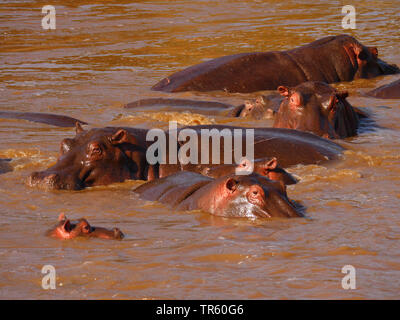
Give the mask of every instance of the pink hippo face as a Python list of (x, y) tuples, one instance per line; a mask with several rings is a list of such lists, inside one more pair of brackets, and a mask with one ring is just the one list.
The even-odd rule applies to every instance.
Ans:
[(90, 225), (86, 219), (80, 219), (76, 221), (72, 221), (66, 218), (65, 214), (60, 214), (58, 220), (58, 224), (47, 232), (47, 235), (55, 238), (62, 239), (72, 239), (78, 237), (94, 237), (106, 239), (115, 239), (120, 240), (124, 238), (124, 234), (117, 228), (110, 230), (100, 227), (95, 227)]

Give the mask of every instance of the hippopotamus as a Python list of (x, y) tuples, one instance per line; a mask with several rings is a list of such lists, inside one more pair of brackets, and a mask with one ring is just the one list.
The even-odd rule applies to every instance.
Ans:
[(378, 58), (378, 48), (364, 46), (353, 37), (343, 34), (336, 36), (329, 36), (292, 50), (284, 51), (242, 53), (216, 58), (187, 68), (163, 79), (152, 87), (152, 90), (168, 92), (199, 91), (205, 92), (219, 90), (246, 93), (264, 90), (273, 90), (280, 86), (294, 86), (307, 81), (319, 81), (329, 83), (345, 81), (361, 78), (370, 78), (385, 75), (399, 73), (400, 69), (395, 65), (391, 65)]
[[(163, 163), (149, 163), (146, 154), (153, 142), (145, 140), (148, 129), (119, 127), (96, 128), (86, 131), (78, 124), (76, 137), (62, 140), (60, 148), (60, 155), (56, 164), (41, 172), (33, 172), (28, 179), (28, 185), (54, 189), (78, 190), (92, 186), (105, 185), (130, 179), (151, 180), (170, 175), (179, 171), (187, 171), (200, 172), (204, 169), (204, 165), (167, 161)], [(286, 168), (297, 164), (315, 164), (330, 160), (337, 159), (344, 149), (340, 145), (317, 136), (313, 134), (286, 129), (266, 128), (255, 128), (254, 133), (254, 159), (277, 158), (282, 168)], [(211, 136), (215, 136), (215, 132), (220, 133), (224, 129), (232, 135), (235, 129), (239, 129), (241, 136), (242, 150), (246, 150), (246, 143), (245, 128), (220, 125), (201, 125), (199, 126), (189, 126), (178, 129), (176, 134), (179, 135), (183, 129), (191, 129), (197, 136), (200, 141), (198, 145), (200, 151), (198, 155), (200, 159), (202, 153), (209, 152), (212, 160), (212, 143), (207, 146), (202, 144), (203, 129), (212, 132)], [(171, 140), (178, 152), (190, 142)], [(220, 164), (230, 164), (225, 161), (225, 150), (224, 145), (221, 141), (220, 148)], [(165, 136), (167, 141), (167, 153), (173, 145), (169, 145), (169, 136), (172, 131), (162, 132)], [(281, 175), (270, 174), (270, 177), (280, 179)], [(231, 157), (234, 151), (231, 147)]]
[(13, 170), (12, 166), (8, 163), (13, 159), (4, 159), (0, 158), (0, 174), (6, 173), (11, 171)]
[(218, 178), (226, 175), (235, 173), (237, 174), (249, 172), (254, 172), (266, 177), (270, 179), (270, 180), (279, 181), (286, 185), (296, 184), (298, 181), (295, 177), (281, 167), (278, 163), (277, 158), (273, 157), (274, 158), (269, 158), (257, 159), (254, 161), (245, 158), (238, 164), (205, 165), (201, 170), (200, 168), (200, 173), (206, 176), (214, 178)]
[(134, 190), (142, 199), (164, 203), (178, 210), (201, 210), (209, 213), (213, 215), (232, 218), (266, 218), (279, 217), (283, 218), (296, 217), (302, 217), (303, 215), (299, 209), (293, 202), (288, 199), (285, 186), (279, 182), (273, 181), (256, 173), (245, 175), (237, 175), (233, 174), (215, 179), (196, 173), (183, 171), (163, 178), (145, 183)]
[(235, 106), (231, 104), (214, 101), (209, 101), (185, 99), (163, 98), (156, 98), (142, 99), (126, 104), (123, 108), (131, 109), (135, 109), (136, 111), (161, 110), (180, 112), (188, 111), (200, 114), (211, 115), (217, 115), (231, 117), (251, 118), (256, 120), (265, 119), (272, 119), (274, 114), (274, 110), (277, 101), (279, 102), (282, 100), (279, 94), (277, 95), (261, 96), (254, 99), (254, 101), (247, 100), (242, 104)]
[(397, 80), (393, 82), (379, 87), (371, 91), (367, 92), (367, 95), (378, 98), (385, 99), (400, 99), (400, 79)]
[(288, 87), (282, 86), (278, 87), (278, 91), (284, 98), (281, 103), (279, 109), (276, 113), (273, 127), (278, 128), (287, 128), (310, 132), (326, 138), (343, 138), (355, 136), (360, 122), (360, 118), (368, 118), (367, 114), (359, 109), (352, 107), (346, 99), (348, 95), (347, 91), (341, 92), (337, 90), (325, 83), (319, 82), (306, 82), (294, 87)]
[(262, 95), (252, 100), (246, 100), (244, 104), (239, 106), (235, 109), (237, 118), (238, 117), (251, 119), (258, 120), (269, 119), (273, 119), (276, 113), (279, 109), (279, 107), (283, 99), (281, 95), (277, 93), (273, 93), (268, 95)]
[(243, 107), (242, 105), (236, 106), (230, 104), (214, 101), (208, 101), (185, 99), (163, 98), (149, 98), (145, 99), (141, 99), (124, 105), (124, 108), (137, 110), (142, 111), (152, 110), (153, 111), (173, 111), (178, 112), (189, 111), (207, 115), (216, 115), (229, 116), (236, 117), (240, 111)]
[(78, 123), (83, 125), (88, 123), (71, 117), (61, 115), (45, 113), (20, 112), (6, 111), (0, 111), (0, 118), (13, 119), (21, 119), (30, 121), (35, 122), (48, 124), (60, 127), (75, 127), (77, 122)]
[(72, 239), (78, 237), (94, 238), (111, 239), (115, 239), (120, 240), (124, 238), (124, 234), (118, 228), (114, 228), (111, 230), (104, 228), (91, 226), (86, 219), (82, 218), (76, 221), (72, 221), (68, 219), (62, 212), (58, 219), (58, 223), (52, 228), (46, 232), (46, 235), (52, 237), (60, 239)]
[(140, 100), (126, 105), (127, 108), (139, 108), (145, 106), (168, 106), (174, 108), (183, 107), (187, 110), (202, 113), (208, 113), (212, 111), (229, 116), (247, 118), (256, 120), (275, 119), (273, 127), (278, 128), (287, 128), (310, 132), (326, 138), (344, 138), (355, 136), (361, 119), (369, 118), (368, 114), (353, 106), (345, 99), (348, 95), (347, 91), (340, 92), (327, 83), (315, 81), (308, 81), (294, 87), (278, 86), (277, 92), (260, 96), (252, 100), (248, 100), (243, 104), (236, 106), (210, 101), (200, 101), (181, 99), (156, 98)]
[(122, 182), (128, 179), (144, 179), (147, 174), (147, 169), (145, 155), (146, 145), (144, 144), (145, 140), (146, 129), (131, 128), (127, 130), (123, 128), (112, 128), (93, 129), (87, 132), (77, 123), (76, 130), (76, 137), (71, 139), (67, 138), (62, 141), (60, 147), (60, 155), (56, 164), (44, 171), (32, 173), (28, 180), (28, 185), (43, 187), (47, 189), (58, 189), (79, 190), (87, 187), (99, 185), (105, 185), (117, 182)]

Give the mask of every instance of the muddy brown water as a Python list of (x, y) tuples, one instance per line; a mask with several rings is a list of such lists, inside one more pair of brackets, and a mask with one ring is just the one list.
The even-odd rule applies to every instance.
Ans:
[[(61, 139), (75, 135), (72, 130), (19, 120), (0, 120), (0, 159), (13, 159), (2, 163), (7, 166), (0, 176), (0, 299), (104, 298), (231, 299), (273, 299), (400, 298), (400, 101), (372, 99), (363, 95), (365, 91), (394, 80), (398, 75), (335, 85), (350, 92), (349, 100), (353, 105), (368, 109), (383, 128), (340, 143), (348, 149), (342, 161), (325, 166), (299, 166), (289, 169), (302, 180), (288, 189), (289, 196), (307, 206), (307, 219), (253, 221), (216, 218), (202, 212), (175, 212), (162, 205), (137, 199), (131, 190), (140, 183), (134, 181), (77, 192), (48, 192), (27, 187), (25, 181), (30, 172), (43, 169), (55, 162)], [(168, 94), (150, 91), (150, 87), (162, 78), (185, 67), (214, 57), (242, 52), (290, 49), (325, 36), (343, 33), (341, 8), (343, 1), (156, 1), (135, 3), (120, 1), (51, 1), (56, 8), (56, 30), (49, 31), (41, 29), (42, 7), (47, 1), (1, 1), (0, 9), (0, 109), (7, 110), (65, 114), (90, 122), (92, 126), (123, 125), (166, 128), (170, 119), (182, 124), (221, 123), (260, 127), (266, 124), (223, 117), (176, 112), (135, 112), (122, 109), (122, 105), (139, 98), (166, 97), (214, 100), (236, 104), (256, 95), (228, 94), (221, 92)], [(398, 0), (378, 1), (355, 2), (357, 13), (357, 30), (346, 30), (367, 45), (376, 45), (383, 60), (400, 64), (400, 9)], [(44, 236), (44, 232), (55, 223), (60, 211), (72, 218), (86, 217), (92, 224), (120, 228), (128, 236), (123, 241), (87, 240), (57, 241)], [(57, 290), (43, 290), (41, 267), (53, 264), (57, 273)], [(356, 290), (344, 290), (341, 285), (343, 265), (353, 265), (356, 269)]]

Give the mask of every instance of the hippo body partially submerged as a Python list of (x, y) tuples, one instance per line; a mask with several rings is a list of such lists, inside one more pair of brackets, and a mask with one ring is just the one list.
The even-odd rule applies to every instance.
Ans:
[(80, 219), (76, 221), (72, 221), (68, 219), (64, 214), (60, 214), (58, 219), (58, 223), (52, 228), (46, 232), (46, 235), (52, 237), (65, 240), (69, 239), (73, 239), (79, 237), (92, 238), (113, 239), (120, 240), (124, 238), (124, 234), (117, 228), (114, 228), (111, 230), (101, 227), (91, 226), (86, 219)]
[(0, 118), (9, 119), (17, 119), (26, 120), (34, 122), (43, 123), (60, 127), (75, 127), (77, 122), (81, 124), (87, 124), (86, 122), (67, 116), (63, 115), (44, 113), (23, 112), (5, 111), (0, 111)]
[(13, 169), (11, 165), (8, 163), (12, 160), (10, 159), (4, 159), (0, 158), (0, 174), (6, 173), (12, 171)]
[(293, 129), (310, 132), (326, 138), (346, 138), (356, 135), (361, 119), (368, 118), (367, 114), (359, 109), (354, 107), (346, 100), (347, 92), (340, 92), (325, 82), (312, 81), (302, 83), (294, 87), (278, 86), (278, 92), (261, 96), (237, 106), (210, 101), (200, 101), (181, 99), (165, 99), (167, 98), (141, 100), (128, 104), (127, 108), (167, 106), (173, 109), (180, 108), (187, 111), (210, 114), (211, 110), (218, 114), (257, 120), (274, 119), (273, 127)]
[[(154, 142), (146, 141), (147, 129), (113, 127), (97, 128), (86, 131), (78, 126), (76, 138), (64, 139), (61, 144), (60, 156), (56, 164), (41, 172), (33, 172), (28, 179), (28, 185), (43, 187), (47, 189), (59, 189), (78, 190), (88, 187), (100, 185), (105, 185), (130, 179), (151, 180), (170, 175), (179, 171), (191, 171), (200, 173), (207, 168), (210, 162), (204, 164), (180, 163), (151, 164), (147, 161), (146, 154), (148, 147)], [(339, 158), (338, 157), (344, 149), (337, 144), (309, 133), (286, 129), (264, 128), (255, 128), (254, 133), (254, 160), (277, 158), (282, 169), (283, 168), (299, 164), (314, 164)], [(225, 130), (233, 136), (233, 130), (241, 129), (242, 150), (246, 150), (246, 128), (217, 125), (202, 125), (200, 126), (191, 126), (178, 129), (178, 133), (185, 129), (190, 129), (197, 134), (199, 139), (198, 150), (199, 159), (202, 153), (206, 152), (210, 153), (209, 159), (212, 159), (212, 143), (203, 146), (202, 129), (220, 131)], [(224, 137), (220, 144), (220, 164), (225, 164)], [(186, 142), (174, 141), (177, 151), (184, 147)], [(227, 152), (232, 160), (234, 149), (230, 148)], [(282, 175), (272, 175), (271, 178), (281, 179)], [(170, 134), (165, 132), (166, 137)]]
[(385, 85), (379, 87), (373, 90), (368, 92), (367, 95), (377, 98), (386, 99), (400, 99), (400, 79)]
[(281, 183), (270, 180), (265, 177), (255, 173), (248, 175), (230, 175), (221, 177), (215, 180), (193, 172), (180, 172), (175, 174), (143, 184), (134, 190), (142, 198), (146, 200), (157, 201), (164, 203), (178, 210), (195, 210), (199, 209), (214, 215), (233, 218), (246, 218), (299, 217), (304, 216), (293, 203), (287, 198), (286, 189)]
[(294, 86), (307, 81), (319, 81), (330, 83), (345, 81), (361, 78), (370, 78), (382, 75), (399, 73), (400, 69), (394, 65), (390, 65), (378, 58), (377, 48), (364, 46), (353, 37), (346, 35), (326, 37), (292, 50), (282, 51), (243, 53), (213, 59), (184, 69), (165, 78), (153, 86), (153, 90), (169, 92), (196, 91), (206, 91), (223, 90), (229, 92), (240, 92), (245, 93), (263, 90), (275, 90), (279, 85)]
[(199, 173), (212, 178), (217, 178), (231, 174), (237, 173), (248, 172), (254, 172), (266, 177), (272, 180), (279, 181), (286, 185), (290, 185), (298, 183), (297, 179), (281, 167), (279, 166), (276, 158), (263, 158), (261, 159), (256, 159), (255, 161), (251, 161), (248, 159), (243, 159), (241, 163), (237, 164), (205, 165), (203, 169)]
[(318, 82), (306, 82), (294, 87), (279, 86), (278, 90), (283, 97), (279, 109), (276, 113), (273, 128), (287, 128), (310, 132), (326, 138), (345, 138), (357, 135), (357, 131), (360, 122), (360, 118), (366, 118), (367, 114), (356, 108), (352, 107), (346, 99), (348, 93), (338, 91), (326, 83)]

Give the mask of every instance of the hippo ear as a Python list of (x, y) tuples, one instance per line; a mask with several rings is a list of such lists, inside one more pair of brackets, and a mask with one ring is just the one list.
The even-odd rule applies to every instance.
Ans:
[(245, 105), (245, 109), (249, 111), (251, 111), (254, 106), (254, 105), (251, 101), (247, 100), (246, 100), (244, 104)]
[(82, 132), (84, 132), (84, 130), (81, 125), (80, 122), (77, 121), (75, 124), (76, 135), (77, 134), (78, 134)]
[(368, 48), (375, 60), (376, 59), (378, 58), (378, 49), (375, 47), (370, 47)]
[(71, 232), (72, 228), (72, 227), (71, 223), (69, 219), (66, 219), (63, 224), (63, 229), (67, 232)]
[(276, 158), (274, 157), (266, 163), (264, 167), (267, 171), (271, 171), (277, 168), (278, 164), (278, 162)]
[(59, 218), (58, 216), (58, 221), (68, 220), (67, 219), (67, 218), (64, 213), (60, 213)]
[(82, 233), (88, 234), (92, 232), (93, 231), (92, 228), (86, 219), (81, 219), (79, 223), (79, 226)]
[(289, 96), (289, 88), (284, 86), (279, 86), (277, 89), (277, 91), (281, 94), (279, 95), (285, 96)]
[(225, 183), (226, 188), (231, 192), (234, 192), (236, 190), (238, 182), (233, 178), (229, 178)]
[(130, 134), (124, 129), (119, 129), (110, 139), (110, 140), (113, 145), (117, 145), (125, 143), (129, 143), (132, 144), (137, 145), (138, 143), (135, 137)]
[(266, 102), (266, 101), (265, 97), (261, 95), (262, 96), (258, 96), (256, 99), (256, 103), (263, 104), (267, 103)]

